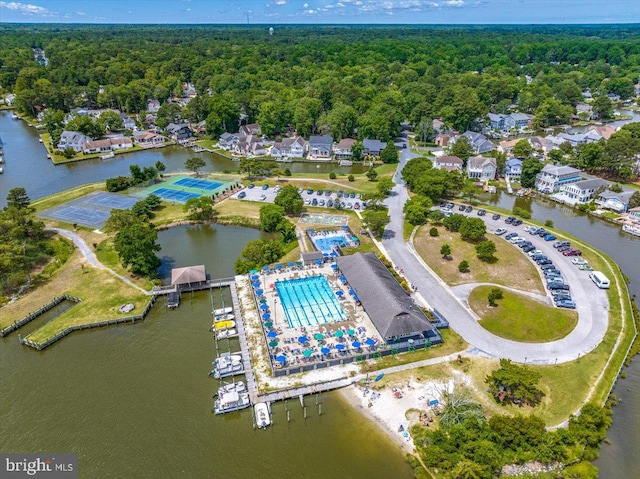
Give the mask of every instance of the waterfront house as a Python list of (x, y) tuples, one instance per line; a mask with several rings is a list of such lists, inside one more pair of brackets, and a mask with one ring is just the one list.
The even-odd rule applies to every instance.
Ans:
[(63, 151), (68, 148), (72, 148), (74, 151), (79, 152), (83, 151), (84, 144), (93, 139), (84, 135), (78, 132), (72, 131), (63, 131), (61, 135), (60, 140), (57, 146), (57, 150)]
[(559, 191), (561, 187), (567, 184), (575, 183), (581, 180), (580, 170), (569, 166), (562, 166), (558, 165), (548, 164), (543, 167), (540, 173), (537, 174), (535, 184), (536, 189), (541, 192), (552, 193)]
[(522, 166), (523, 160), (518, 158), (512, 158), (506, 161), (505, 170), (505, 177), (512, 181), (519, 181), (522, 171)]
[(120, 113), (120, 116), (122, 119), (124, 129), (132, 130), (136, 129), (136, 124), (134, 120), (124, 113)]
[(470, 157), (467, 162), (467, 170), (468, 178), (484, 181), (494, 180), (496, 176), (497, 166), (495, 158), (489, 158), (481, 156), (477, 156), (473, 157)]
[(131, 148), (133, 146), (131, 138), (119, 137), (114, 138), (107, 138), (99, 140), (87, 141), (83, 146), (82, 150), (84, 154), (101, 153), (114, 151)]
[(363, 155), (368, 156), (380, 156), (382, 150), (386, 147), (386, 143), (383, 142), (376, 139), (364, 139), (363, 142)]
[(162, 145), (166, 142), (166, 138), (161, 135), (151, 131), (135, 131), (133, 135), (135, 143), (143, 147), (156, 146)]
[(633, 194), (633, 191), (626, 191), (619, 193), (611, 191), (602, 191), (594, 202), (601, 208), (608, 209), (620, 213), (625, 213), (628, 209), (630, 199)]
[(511, 152), (513, 148), (520, 140), (521, 139), (512, 139), (510, 140), (506, 140), (499, 142), (498, 149), (498, 151), (505, 153), (511, 153)]
[(562, 185), (560, 193), (553, 195), (556, 199), (572, 205), (579, 204), (584, 204), (589, 202), (593, 199), (595, 194), (605, 189), (609, 184), (605, 181), (599, 178), (595, 178)]
[(333, 140), (331, 135), (320, 135), (311, 136), (309, 140), (309, 157), (316, 158), (330, 158), (332, 150)]
[(575, 118), (581, 119), (592, 120), (597, 118), (597, 114), (594, 114), (592, 106), (590, 104), (582, 102), (576, 103), (576, 113)]
[(181, 142), (193, 137), (193, 132), (190, 127), (188, 123), (181, 123), (177, 124), (175, 123), (171, 123), (164, 129), (170, 137), (176, 141)]
[(640, 207), (636, 207), (629, 210), (629, 212), (628, 217), (633, 221), (639, 224), (640, 224)]
[(235, 148), (236, 153), (243, 156), (252, 157), (265, 156), (267, 153), (266, 145), (264, 141), (259, 137), (254, 135), (250, 135), (245, 137), (241, 137), (237, 144)]
[(237, 145), (240, 139), (240, 135), (237, 133), (230, 133), (226, 132), (219, 136), (218, 146), (223, 149), (228, 151), (234, 149)]
[(307, 142), (300, 135), (292, 138), (285, 138), (279, 142), (275, 142), (271, 150), (271, 156), (277, 159), (300, 158), (305, 158)]
[(239, 133), (238, 132), (240, 139), (247, 137), (251, 135), (257, 136), (261, 136), (262, 134), (260, 125), (256, 123), (252, 124), (248, 124), (240, 126)]
[(437, 157), (434, 161), (434, 167), (437, 169), (444, 169), (448, 171), (454, 171), (452, 170), (462, 171), (463, 165), (463, 160), (456, 156), (444, 155), (443, 156)]
[(495, 130), (508, 131), (512, 129), (517, 129), (521, 130), (530, 127), (534, 117), (535, 116), (523, 113), (511, 113), (506, 115), (504, 114), (489, 113), (488, 116), (491, 130)]
[(352, 146), (356, 143), (356, 139), (347, 138), (343, 138), (338, 143), (333, 146), (333, 152), (335, 156), (336, 160), (350, 160), (353, 154), (352, 151)]

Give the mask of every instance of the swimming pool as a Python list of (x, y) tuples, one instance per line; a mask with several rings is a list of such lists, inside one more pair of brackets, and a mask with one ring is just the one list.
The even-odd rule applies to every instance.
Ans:
[(276, 289), (282, 305), (288, 325), (292, 328), (297, 328), (303, 326), (312, 326), (325, 323), (345, 320), (346, 316), (334, 292), (331, 288), (325, 277), (321, 276), (280, 281), (275, 282)]
[(314, 234), (309, 237), (314, 244), (316, 249), (324, 253), (330, 253), (336, 245), (340, 247), (351, 246), (352, 244), (351, 235), (345, 231), (337, 231), (333, 232), (326, 232), (326, 234), (320, 233)]

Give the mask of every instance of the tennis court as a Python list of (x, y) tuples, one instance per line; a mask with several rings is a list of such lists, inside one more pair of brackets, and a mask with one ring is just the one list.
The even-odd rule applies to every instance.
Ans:
[(173, 183), (174, 185), (185, 186), (185, 187), (202, 189), (211, 191), (216, 189), (223, 185), (223, 183), (215, 182), (207, 180), (188, 178), (183, 178)]
[(129, 209), (139, 200), (135, 198), (118, 194), (105, 192), (95, 192), (87, 195), (48, 209), (38, 214), (38, 216), (48, 219), (56, 220), (96, 229), (103, 228), (105, 221), (109, 218), (112, 209)]
[(342, 226), (347, 225), (348, 221), (348, 217), (341, 215), (334, 215), (318, 213), (302, 213), (299, 220), (299, 223), (310, 224), (320, 224), (338, 226)]
[(153, 191), (153, 195), (154, 194), (166, 200), (175, 202), (186, 203), (189, 199), (193, 198), (197, 198), (203, 195), (196, 193), (192, 193), (166, 188), (160, 188)]

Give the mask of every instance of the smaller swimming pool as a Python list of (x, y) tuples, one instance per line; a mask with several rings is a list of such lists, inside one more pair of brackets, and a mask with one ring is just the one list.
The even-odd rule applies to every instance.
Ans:
[(324, 253), (329, 253), (333, 250), (335, 246), (343, 247), (356, 245), (348, 231), (329, 231), (327, 232), (317, 232), (312, 234), (310, 238), (317, 250), (318, 250)]

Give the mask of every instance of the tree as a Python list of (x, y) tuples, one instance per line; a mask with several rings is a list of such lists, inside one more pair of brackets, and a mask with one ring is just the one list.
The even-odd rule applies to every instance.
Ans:
[(538, 128), (544, 128), (553, 125), (558, 125), (570, 121), (573, 115), (573, 107), (569, 105), (566, 105), (555, 99), (551, 98), (547, 98), (536, 110), (534, 124)]
[(414, 195), (412, 198), (406, 201), (403, 207), (403, 211), (405, 215), (405, 219), (412, 225), (418, 225), (426, 223), (428, 214), (433, 204), (430, 198), (425, 197), (418, 195)]
[(431, 227), (429, 231), (429, 235), (432, 237), (437, 237), (439, 236), (439, 232), (437, 228), (435, 227)]
[(640, 205), (640, 191), (636, 190), (632, 195), (629, 200), (629, 209), (636, 208)]
[(335, 172), (333, 171), (331, 171), (329, 175), (329, 178), (333, 180), (334, 178), (335, 180), (337, 176)]
[(459, 231), (461, 226), (465, 222), (466, 218), (463, 214), (454, 213), (448, 217), (444, 218), (442, 222), (446, 228), (450, 231), (455, 232)]
[(386, 210), (382, 210), (366, 209), (362, 214), (364, 220), (369, 228), (375, 236), (380, 237), (383, 233), (386, 225), (389, 223), (390, 219)]
[(276, 231), (281, 234), (282, 234), (283, 240), (285, 244), (290, 242), (296, 239), (296, 234), (295, 225), (290, 221), (285, 218), (284, 217), (276, 227)]
[(362, 159), (362, 155), (364, 148), (363, 144), (361, 141), (357, 141), (352, 145), (351, 149), (352, 153), (352, 160), (357, 161), (361, 160)]
[(469, 264), (467, 260), (463, 260), (459, 263), (458, 268), (459, 272), (464, 273), (469, 272)]
[(160, 107), (157, 113), (156, 118), (156, 124), (159, 128), (163, 129), (167, 127), (169, 123), (175, 122), (180, 120), (182, 112), (182, 108), (179, 104), (175, 103), (163, 103)]
[(503, 293), (501, 289), (499, 288), (492, 288), (488, 294), (488, 302), (491, 307), (495, 307), (499, 306), (497, 305), (496, 300), (504, 298), (503, 297)]
[(258, 269), (265, 265), (274, 263), (280, 259), (284, 253), (281, 241), (257, 239), (248, 242), (245, 246), (240, 255), (236, 260), (234, 269), (237, 274), (245, 274), (254, 269)]
[(348, 175), (348, 181), (350, 182), (354, 182), (355, 180), (355, 178), (353, 174), (349, 174), (351, 175)]
[(478, 241), (483, 238), (486, 232), (486, 225), (484, 221), (480, 218), (473, 218), (465, 217), (465, 219), (460, 226), (459, 231), (463, 240), (474, 242)]
[(389, 196), (395, 184), (392, 179), (393, 178), (387, 177), (382, 177), (379, 181), (375, 190), (379, 193), (384, 197)]
[(212, 197), (208, 196), (201, 196), (197, 198), (191, 198), (184, 204), (183, 210), (188, 213), (188, 218), (192, 220), (201, 221), (212, 221), (217, 217), (218, 213), (214, 208), (214, 201)]
[(613, 118), (614, 114), (614, 106), (612, 102), (607, 95), (596, 95), (592, 103), (592, 109), (594, 114), (601, 120), (605, 121)]
[(185, 162), (185, 168), (190, 171), (194, 172), (194, 173), (197, 177), (198, 175), (199, 170), (205, 166), (206, 164), (205, 160), (201, 158), (195, 157), (194, 157), (187, 159)]
[(473, 396), (469, 388), (463, 384), (455, 382), (450, 390), (448, 386), (440, 389), (439, 394), (441, 398), (442, 408), (440, 416), (440, 425), (446, 429), (450, 429), (451, 427), (465, 423), (471, 419), (477, 423), (484, 423), (486, 420), (483, 414), (481, 405), (473, 400)]
[(452, 251), (451, 246), (447, 243), (445, 243), (441, 246), (440, 253), (444, 259), (449, 259)]
[(371, 168), (365, 174), (369, 180), (370, 181), (375, 181), (378, 175), (377, 171), (375, 169)]
[(122, 265), (126, 268), (130, 267), (131, 274), (140, 275), (150, 278), (156, 277), (158, 268), (162, 262), (154, 254), (162, 248), (157, 242), (157, 231), (151, 225), (138, 222), (122, 228), (116, 235), (115, 240), (115, 249), (121, 261)]
[(283, 207), (276, 204), (268, 204), (260, 207), (260, 222), (262, 229), (266, 232), (275, 232), (277, 227), (284, 218), (285, 210)]
[(465, 165), (469, 157), (475, 153), (474, 149), (467, 137), (463, 136), (459, 136), (453, 144), (449, 146), (448, 150), (450, 155), (456, 156), (464, 161)]
[(416, 129), (416, 140), (424, 142), (429, 142), (434, 139), (433, 120), (427, 117), (420, 120)]
[(282, 207), (287, 215), (299, 215), (302, 211), (304, 202), (296, 187), (292, 185), (285, 185), (278, 193), (275, 198), (274, 204)]
[(522, 169), (520, 181), (521, 185), (525, 188), (533, 188), (535, 185), (536, 175), (542, 170), (543, 166), (537, 159), (533, 158), (528, 158), (523, 161), (522, 165)]
[(386, 164), (393, 163), (397, 163), (399, 160), (399, 156), (398, 151), (393, 142), (389, 141), (383, 150), (381, 151), (380, 156), (381, 161)]
[(123, 120), (121, 116), (116, 112), (112, 110), (106, 110), (98, 116), (97, 122), (100, 127), (101, 131), (114, 131), (119, 130), (123, 128)]
[(514, 157), (523, 159), (531, 157), (534, 151), (529, 141), (525, 139), (520, 139), (514, 146), (512, 152)]
[(490, 385), (491, 392), (497, 397), (497, 393), (503, 390), (507, 393), (507, 398), (532, 406), (536, 406), (545, 394), (538, 389), (537, 385), (541, 377), (540, 373), (526, 366), (520, 366), (507, 359), (500, 359), (500, 368), (492, 372), (492, 374), (486, 377), (485, 382)]
[(161, 178), (162, 178), (163, 174), (163, 173), (166, 169), (166, 167), (164, 163), (162, 161), (158, 160), (155, 164), (155, 168)]
[(496, 250), (496, 244), (492, 241), (488, 240), (480, 243), (475, 247), (478, 258), (484, 261), (489, 262), (493, 262), (497, 259), (494, 256)]

